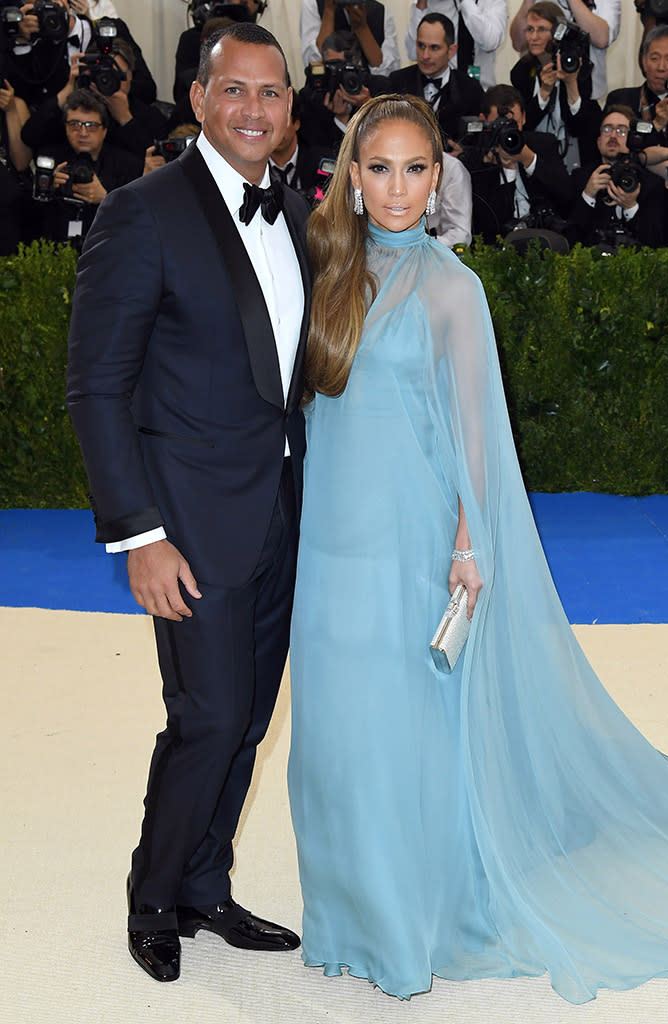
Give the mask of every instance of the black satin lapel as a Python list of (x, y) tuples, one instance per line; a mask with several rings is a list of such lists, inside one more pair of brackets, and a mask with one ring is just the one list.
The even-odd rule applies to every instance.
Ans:
[(193, 143), (178, 160), (195, 191), (205, 217), (213, 233), (232, 284), (244, 332), (254, 382), (260, 397), (283, 410), (284, 402), (277, 349), (272, 326), (262, 290), (245, 247), (224, 200), (198, 148)]
[(304, 309), (299, 338), (286, 405), (287, 412), (291, 412), (301, 400), (303, 389), (302, 375), (309, 323), (311, 288), (311, 275), (307, 252), (303, 235), (303, 226), (294, 217), (292, 209), (291, 198), (286, 191), (284, 214), (300, 268), (304, 292)]

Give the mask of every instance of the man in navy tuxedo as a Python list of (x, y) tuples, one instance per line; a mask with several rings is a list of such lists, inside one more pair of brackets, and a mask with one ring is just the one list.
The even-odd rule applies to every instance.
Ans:
[(291, 103), (285, 58), (275, 38), (260, 26), (237, 22), (214, 34), (204, 46), (191, 100), (203, 132), (179, 159), (111, 194), (101, 206), (80, 260), (71, 324), (68, 401), (88, 472), (99, 540), (110, 550), (127, 550), (132, 594), (153, 617), (168, 721), (156, 743), (149, 774), (142, 831), (128, 882), (130, 952), (156, 981), (174, 981), (180, 969), (180, 938), (206, 928), (243, 949), (294, 949), (300, 941), (292, 931), (252, 915), (230, 898), (232, 841), (250, 781), (257, 746), (268, 728), (287, 654), (296, 554), (304, 433), (300, 402), (310, 289), (304, 237), (308, 206), (296, 193), (270, 182), (267, 161), (287, 127)]

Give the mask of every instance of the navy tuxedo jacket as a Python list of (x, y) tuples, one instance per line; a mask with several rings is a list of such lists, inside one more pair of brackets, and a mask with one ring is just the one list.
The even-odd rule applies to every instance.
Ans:
[(293, 191), (285, 190), (285, 215), (301, 268), (305, 295), (305, 310), (288, 402), (284, 405), (276, 345), (263, 294), (238, 231), (199, 150), (193, 144), (178, 160), (110, 194), (101, 206), (80, 258), (70, 331), (68, 404), (81, 445), (90, 486), (99, 542), (121, 540), (164, 524), (167, 535), (188, 560), (198, 581), (237, 586), (247, 581), (257, 563), (273, 509), (282, 468), (286, 432), (290, 445), (299, 499), (305, 440), (300, 402), (310, 291), (304, 232), (309, 206)]

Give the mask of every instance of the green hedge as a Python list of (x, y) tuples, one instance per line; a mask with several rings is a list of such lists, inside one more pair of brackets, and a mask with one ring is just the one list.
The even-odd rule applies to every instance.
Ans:
[[(481, 277), (488, 296), (496, 331), (516, 439), (528, 489), (548, 491), (589, 490), (626, 494), (668, 492), (668, 250), (623, 250), (614, 257), (577, 247), (566, 256), (534, 250), (523, 256), (511, 250), (480, 246), (462, 258)], [(64, 403), (66, 340), (76, 259), (71, 249), (38, 241), (0, 262), (0, 507), (86, 507), (86, 483), (78, 449)]]

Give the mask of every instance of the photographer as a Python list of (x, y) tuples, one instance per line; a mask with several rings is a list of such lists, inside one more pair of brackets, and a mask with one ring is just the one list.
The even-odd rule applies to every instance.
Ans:
[(97, 48), (96, 33), (104, 25), (115, 31), (116, 36), (125, 40), (131, 45), (135, 58), (135, 69), (133, 81), (133, 94), (146, 103), (153, 103), (156, 97), (156, 87), (140, 49), (132, 37), (126, 24), (120, 19), (104, 19), (95, 25), (85, 16), (76, 14), (69, 0), (37, 0), (21, 7), (22, 18), (18, 27), (18, 34), (12, 49), (7, 55), (8, 67), (7, 75), (12, 82), (17, 93), (32, 107), (58, 95), (69, 84), (73, 60), (88, 50)]
[[(572, 203), (572, 183), (559, 154), (556, 139), (548, 133), (524, 131), (525, 115), (522, 95), (511, 86), (498, 85), (485, 93), (481, 116), (482, 124), (471, 123), (461, 160), (470, 172), (473, 195), (473, 235), (481, 234), (486, 243), (493, 244), (499, 234), (503, 236), (518, 228), (539, 228), (560, 232)], [(480, 127), (478, 133), (470, 130)]]
[(324, 40), (333, 33), (350, 31), (355, 35), (366, 65), (372, 75), (386, 76), (400, 66), (400, 60), (395, 25), (391, 15), (379, 0), (358, 0), (354, 3), (343, 0), (302, 0), (300, 20), (300, 31), (302, 54), (304, 65), (318, 61), (320, 52), (324, 49)]
[(90, 48), (86, 54), (76, 54), (73, 59), (68, 83), (56, 96), (45, 101), (35, 110), (23, 129), (22, 138), (34, 151), (48, 144), (65, 142), (65, 134), (62, 113), (66, 101), (73, 91), (82, 88), (88, 89), (107, 105), (110, 116), (108, 141), (114, 145), (143, 157), (147, 146), (166, 133), (167, 120), (155, 106), (146, 104), (134, 94), (132, 87), (134, 78), (135, 54), (127, 40), (116, 37), (105, 47), (107, 52), (100, 54)]
[[(590, 58), (593, 64), (592, 79), (592, 97), (597, 100), (605, 96), (607, 91), (606, 50), (615, 40), (619, 32), (621, 16), (621, 0), (556, 0), (564, 18), (574, 23), (590, 37)], [(526, 45), (526, 28), (528, 11), (533, 6), (533, 0), (522, 0), (521, 6), (512, 20), (510, 27), (510, 36), (514, 49), (519, 52), (523, 52)]]
[(596, 166), (574, 172), (573, 181), (578, 194), (570, 215), (566, 233), (569, 240), (587, 245), (601, 245), (613, 252), (620, 244), (636, 244), (657, 247), (665, 245), (666, 193), (659, 178), (651, 174), (643, 165), (642, 155), (629, 157), (628, 141), (633, 112), (630, 108), (620, 105), (606, 108), (601, 123), (597, 141), (600, 163)]
[(207, 37), (211, 28), (211, 22), (215, 21), (218, 27), (222, 27), (229, 20), (234, 21), (255, 22), (266, 6), (263, 0), (189, 0), (188, 12), (193, 21), (193, 26), (185, 30), (180, 36), (175, 57), (175, 76), (173, 90), (174, 101), (179, 105), (189, 93), (190, 87), (196, 76), (201, 45), (205, 40), (204, 29), (207, 25)]
[[(594, 158), (593, 138), (600, 119), (600, 107), (591, 98), (591, 62), (589, 58), (589, 37), (576, 27), (564, 22), (560, 8), (549, 0), (542, 0), (532, 5), (527, 13), (526, 24), (527, 51), (511, 70), (511, 83), (522, 93), (526, 107), (526, 128), (553, 133), (559, 141), (560, 153), (569, 171)], [(562, 39), (555, 41), (555, 29)]]
[(656, 130), (663, 134), (664, 144), (668, 144), (668, 24), (659, 24), (650, 30), (645, 37), (641, 47), (640, 58), (645, 80), (641, 86), (614, 90), (608, 96), (607, 105), (625, 105), (630, 107), (636, 117), (652, 122)]
[(461, 134), (459, 129), (460, 117), (477, 114), (481, 108), (484, 93), (478, 81), (468, 76), (465, 72), (452, 69), (450, 63), (457, 53), (454, 26), (450, 19), (437, 13), (430, 13), (422, 18), (417, 31), (417, 63), (392, 73), (390, 77), (391, 88), (394, 92), (419, 96), (432, 106), (443, 135), (456, 140)]
[(73, 91), (64, 103), (63, 113), (67, 143), (46, 148), (39, 153), (38, 157), (51, 157), (55, 162), (52, 198), (44, 204), (43, 235), (55, 241), (71, 241), (78, 249), (91, 225), (98, 207), (108, 192), (142, 175), (143, 161), (133, 154), (117, 148), (106, 142), (109, 120), (107, 106), (90, 91), (81, 89)]
[(491, 88), (496, 82), (494, 64), (496, 50), (504, 41), (508, 17), (507, 0), (411, 0), (408, 27), (404, 42), (409, 60), (417, 60), (417, 31), (422, 18), (429, 13), (438, 13), (450, 19), (454, 26), (458, 49), (451, 62), (451, 66), (467, 73), (470, 65), (479, 70), (479, 80), (483, 89)]
[(25, 201), (30, 175), (26, 172), (33, 154), (21, 141), (20, 134), (22, 123), (28, 118), (28, 110), (25, 104), (15, 93), (10, 83), (0, 79), (0, 256), (5, 256), (15, 251), (19, 242), (27, 240), (26, 209)]
[(372, 76), (367, 69), (356, 37), (351, 32), (334, 32), (324, 40), (321, 59), (306, 68), (306, 84), (299, 93), (302, 105), (301, 126), (302, 139), (307, 145), (320, 151), (321, 155), (335, 157), (347, 125), (354, 112), (365, 103), (370, 96), (390, 91), (388, 79), (377, 76)]
[(647, 32), (658, 24), (668, 24), (668, 8), (663, 0), (634, 0), (636, 9), (640, 16), (645, 33)]

